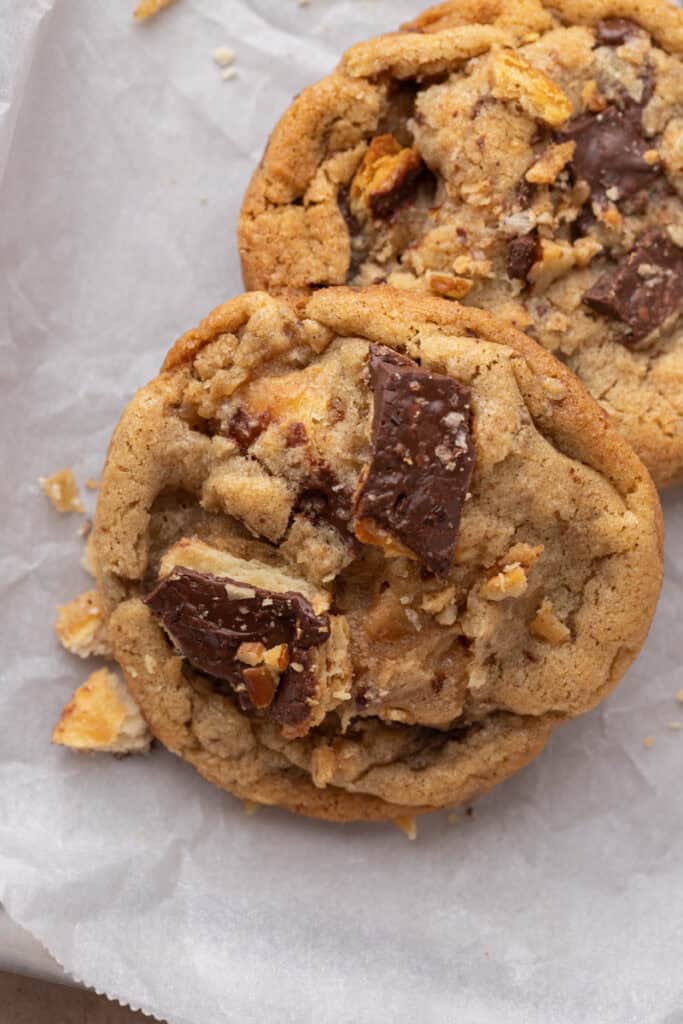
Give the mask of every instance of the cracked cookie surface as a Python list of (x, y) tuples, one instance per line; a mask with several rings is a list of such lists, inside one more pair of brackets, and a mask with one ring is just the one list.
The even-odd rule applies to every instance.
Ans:
[(648, 473), (571, 373), (537, 344), (485, 312), (384, 286), (362, 290), (337, 288), (316, 292), (297, 315), (288, 304), (256, 292), (224, 304), (173, 347), (159, 376), (134, 397), (113, 436), (100, 489), (94, 532), (95, 560), (112, 649), (155, 736), (213, 782), (246, 799), (336, 820), (390, 818), (467, 801), (516, 771), (540, 751), (556, 724), (590, 709), (617, 683), (644, 641), (661, 583), (661, 525), (658, 499)]
[(458, 0), (429, 10), (398, 32), (353, 46), (332, 75), (301, 93), (277, 126), (245, 198), (240, 223), (240, 248), (246, 286), (298, 298), (323, 285), (385, 283), (458, 300), (493, 312), (530, 335), (574, 370), (645, 462), (659, 487), (683, 481), (683, 92), (683, 13), (664, 0)]

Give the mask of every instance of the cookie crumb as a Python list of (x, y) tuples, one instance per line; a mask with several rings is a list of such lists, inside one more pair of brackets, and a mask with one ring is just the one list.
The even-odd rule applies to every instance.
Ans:
[(676, 701), (682, 704), (683, 704), (683, 689), (681, 689), (677, 692), (676, 697)]
[(297, 3), (300, 8), (302, 8), (310, 6), (311, 2), (311, 0), (297, 0)]
[(220, 46), (212, 49), (212, 59), (218, 66), (224, 68), (233, 63), (235, 59), (235, 52), (230, 47), (224, 46)]
[(84, 508), (81, 501), (78, 487), (72, 469), (65, 468), (50, 476), (39, 478), (39, 483), (43, 491), (48, 497), (56, 510), (62, 513), (71, 512), (84, 513)]
[(681, 722), (674, 720), (667, 722), (667, 727), (669, 730), (676, 731), (681, 730), (682, 726)]
[(55, 630), (62, 645), (69, 652), (83, 658), (94, 656), (111, 656), (104, 618), (104, 612), (98, 592), (93, 589), (80, 595), (67, 604), (58, 607), (58, 613), (55, 625)]
[(262, 805), (258, 803), (248, 799), (244, 799), (241, 801), (244, 812), (248, 816), (252, 816), (262, 809)]
[(643, 746), (648, 749), (652, 748), (655, 742), (654, 736), (648, 734), (643, 740)]
[(52, 735), (52, 742), (82, 752), (102, 752), (118, 754), (145, 753), (149, 750), (152, 738), (139, 708), (121, 678), (106, 667), (91, 674), (88, 678), (75, 692), (71, 700), (65, 707)]
[(226, 81), (232, 80), (237, 77), (237, 69), (232, 66), (225, 68), (222, 72), (222, 79)]
[(93, 478), (88, 478), (85, 482), (85, 486), (88, 490), (95, 491), (99, 488), (99, 483), (97, 479)]
[(134, 10), (133, 16), (136, 21), (144, 21), (152, 17), (170, 5), (175, 0), (142, 0)]
[(401, 816), (392, 820), (394, 825), (406, 835), (409, 840), (414, 841), (417, 837), (417, 826), (416, 819), (411, 816)]

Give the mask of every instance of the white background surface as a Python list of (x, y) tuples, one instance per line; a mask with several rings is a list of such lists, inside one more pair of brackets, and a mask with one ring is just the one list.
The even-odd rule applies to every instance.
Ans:
[[(45, 944), (76, 978), (177, 1024), (403, 1022), (483, 1024), (683, 1024), (683, 734), (667, 730), (665, 722), (683, 716), (673, 697), (682, 686), (683, 495), (666, 498), (668, 541), (666, 590), (646, 651), (619, 690), (600, 710), (559, 732), (537, 763), (479, 803), (473, 816), (454, 826), (441, 814), (421, 823), (419, 842), (410, 845), (393, 827), (329, 827), (268, 810), (248, 819), (239, 804), (202, 782), (189, 767), (159, 751), (146, 760), (83, 759), (49, 746), (50, 731), (71, 691), (89, 669), (60, 651), (50, 632), (55, 606), (84, 589), (76, 517), (58, 518), (37, 490), (37, 477), (73, 464), (80, 479), (98, 475), (108, 436), (126, 400), (155, 371), (172, 339), (241, 287), (234, 238), (241, 195), (274, 121), (297, 90), (333, 66), (341, 47), (417, 12), (418, 0), (317, 0), (300, 10), (294, 0), (181, 0), (147, 27), (131, 25), (132, 0), (0, 0), (0, 435), (2, 439), (0, 761), (0, 897), (11, 915)], [(236, 48), (238, 79), (224, 83), (209, 54), (219, 44)], [(29, 945), (14, 940), (2, 963), (40, 969)]]

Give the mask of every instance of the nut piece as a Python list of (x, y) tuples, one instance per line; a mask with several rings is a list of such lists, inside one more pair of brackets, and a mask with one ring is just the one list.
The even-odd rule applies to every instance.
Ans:
[(473, 289), (473, 281), (461, 276), (456, 277), (451, 275), (429, 271), (427, 277), (428, 287), (436, 294), (448, 298), (458, 300), (466, 296)]
[(332, 747), (327, 745), (321, 745), (314, 749), (311, 756), (311, 774), (314, 785), (318, 788), (324, 789), (333, 779), (336, 771), (337, 763), (336, 755)]
[(236, 658), (240, 661), (249, 666), (253, 667), (262, 663), (264, 659), (265, 651), (265, 647), (262, 643), (256, 642), (243, 642), (238, 648), (236, 652)]
[(101, 602), (97, 591), (93, 589), (82, 594), (67, 604), (59, 606), (55, 629), (60, 641), (66, 650), (83, 658), (91, 656), (110, 656), (111, 652), (108, 640)]
[(39, 482), (44, 493), (48, 496), (56, 510), (63, 513), (68, 512), (76, 512), (83, 513), (84, 509), (80, 499), (79, 490), (73, 472), (70, 468), (65, 468), (48, 477), (40, 477)]
[(570, 117), (573, 111), (571, 102), (561, 88), (543, 72), (535, 67), (513, 50), (501, 50), (494, 57), (491, 70), (492, 95), (498, 99), (518, 102), (524, 111), (534, 118), (541, 120), (554, 127), (558, 127)]
[(122, 754), (147, 752), (152, 738), (138, 706), (129, 693), (127, 688), (119, 676), (104, 667), (92, 674), (76, 691), (62, 713), (60, 720), (52, 734), (53, 743), (63, 745), (79, 751)]
[(554, 611), (552, 602), (548, 599), (544, 598), (531, 624), (530, 629), (533, 635), (539, 639), (547, 642), (554, 646), (559, 646), (567, 642), (570, 638), (570, 630), (557, 616)]
[(246, 669), (242, 673), (249, 698), (256, 709), (264, 709), (270, 706), (275, 695), (278, 683), (278, 678), (277, 674), (264, 665)]
[(393, 820), (394, 825), (407, 836), (408, 839), (412, 841), (416, 840), (417, 836), (417, 826), (416, 819), (411, 816), (401, 816), (394, 819)]
[(527, 171), (525, 177), (528, 182), (536, 184), (550, 184), (554, 182), (560, 173), (573, 157), (577, 142), (571, 140), (564, 143), (551, 145), (544, 151), (536, 162)]
[(403, 147), (391, 134), (385, 134), (373, 138), (351, 185), (350, 199), (351, 211), (360, 220), (372, 217), (379, 219), (387, 219), (407, 197), (423, 168), (422, 160), (416, 149)]
[(142, 21), (147, 19), (153, 16), (171, 4), (174, 0), (141, 0), (134, 12), (133, 16), (135, 20)]
[(481, 590), (481, 594), (487, 601), (500, 601), (521, 596), (526, 592), (528, 584), (526, 572), (518, 562), (503, 566), (502, 570), (483, 584)]

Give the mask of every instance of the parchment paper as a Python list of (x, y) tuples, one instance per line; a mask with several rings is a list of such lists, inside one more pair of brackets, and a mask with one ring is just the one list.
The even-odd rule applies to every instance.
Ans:
[[(77, 516), (58, 517), (38, 490), (37, 477), (72, 464), (81, 480), (99, 473), (108, 436), (127, 398), (156, 370), (169, 343), (217, 303), (241, 290), (234, 238), (240, 197), (274, 121), (297, 90), (332, 67), (341, 47), (417, 12), (420, 0), (316, 0), (301, 10), (294, 0), (182, 0), (146, 27), (130, 23), (131, 0), (0, 0), (0, 349), (2, 468), (0, 759), (0, 897), (13, 918), (39, 938), (75, 978), (176, 1024), (400, 1022), (484, 1024), (681, 1024), (683, 1020), (683, 734), (665, 726), (683, 715), (673, 696), (682, 686), (683, 494), (667, 496), (667, 587), (646, 650), (617, 693), (597, 712), (560, 730), (538, 762), (475, 806), (474, 815), (451, 825), (443, 813), (422, 822), (416, 844), (391, 827), (334, 827), (267, 810), (247, 818), (240, 804), (201, 781), (188, 766), (159, 750), (147, 759), (83, 758), (49, 746), (50, 731), (65, 701), (91, 668), (61, 652), (50, 631), (55, 606), (85, 589)], [(219, 44), (236, 48), (238, 79), (225, 83), (209, 54)]]

